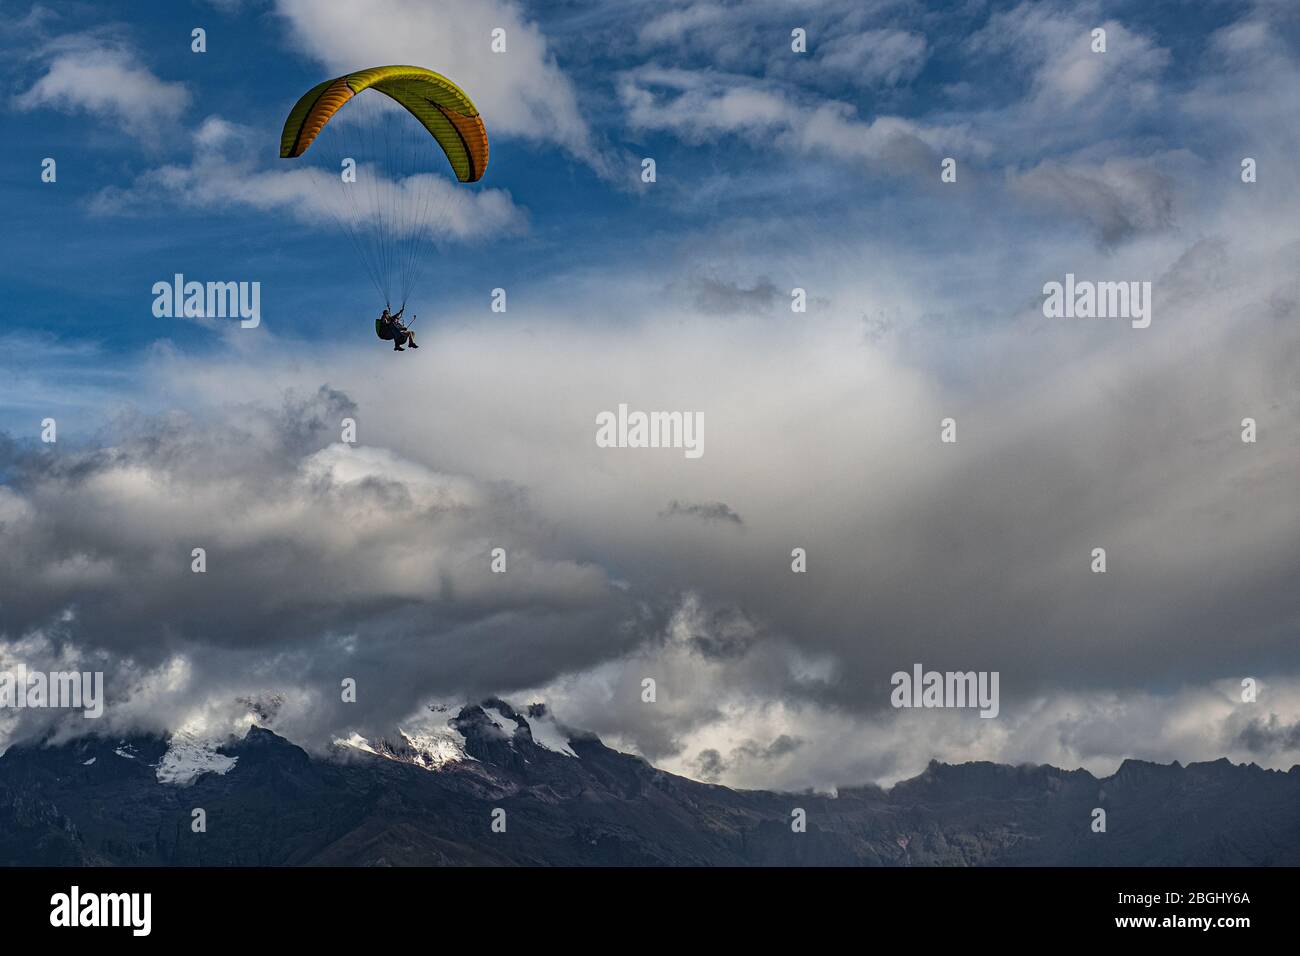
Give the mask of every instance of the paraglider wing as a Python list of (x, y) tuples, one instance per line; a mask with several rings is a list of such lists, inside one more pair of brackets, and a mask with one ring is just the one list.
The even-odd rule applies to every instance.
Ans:
[(420, 67), (395, 65), (366, 69), (323, 82), (304, 94), (290, 112), (282, 132), (280, 158), (295, 158), (304, 153), (339, 109), (360, 92), (372, 88), (389, 96), (413, 115), (435, 139), (445, 153), (460, 182), (476, 182), (484, 175), (488, 161), (488, 141), (485, 127), (476, 107), (460, 88), (440, 74)]

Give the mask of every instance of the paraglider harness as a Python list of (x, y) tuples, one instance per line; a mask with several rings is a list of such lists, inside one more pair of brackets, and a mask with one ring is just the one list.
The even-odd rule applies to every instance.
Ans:
[(378, 338), (387, 341), (398, 340), (398, 344), (402, 344), (408, 336), (409, 327), (402, 324), (399, 318), (404, 311), (404, 306), (395, 314), (390, 314), (390, 322), (385, 322), (382, 316), (375, 320), (375, 328)]

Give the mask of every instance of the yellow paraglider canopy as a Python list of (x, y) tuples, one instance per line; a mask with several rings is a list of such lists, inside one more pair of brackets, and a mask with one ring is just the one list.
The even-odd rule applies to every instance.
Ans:
[(301, 97), (290, 112), (282, 132), (280, 158), (294, 158), (303, 154), (338, 110), (353, 97), (369, 87), (384, 93), (409, 111), (428, 131), (443, 149), (460, 182), (476, 182), (482, 177), (487, 167), (489, 147), (485, 126), (474, 104), (458, 86), (439, 74), (421, 67), (394, 65), (361, 70), (319, 84)]

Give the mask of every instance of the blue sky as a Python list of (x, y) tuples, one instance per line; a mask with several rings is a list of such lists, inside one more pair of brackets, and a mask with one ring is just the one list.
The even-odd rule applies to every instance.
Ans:
[[(40, 28), (11, 35), (9, 49), (30, 48), (33, 32), (48, 38), (68, 30), (104, 34), (103, 44), (131, 49), (138, 64), (163, 82), (183, 84), (192, 96), (188, 108), (153, 141), (145, 143), (123, 130), (113, 116), (78, 108), (68, 113), (49, 108), (7, 112), (6, 125), (19, 147), (5, 155), (6, 208), (11, 210), (4, 269), (11, 327), (33, 333), (50, 328), (51, 308), (61, 315), (57, 324), (66, 336), (100, 338), (110, 350), (136, 351), (161, 333), (145, 289), (176, 270), (200, 278), (258, 278), (263, 284), (265, 315), (282, 335), (297, 327), (304, 336), (366, 333), (374, 302), (362, 275), (322, 265), (342, 236), (329, 226), (306, 230), (285, 211), (195, 210), (163, 205), (124, 216), (95, 216), (87, 207), (100, 190), (129, 183), (145, 169), (188, 159), (191, 135), (202, 120), (214, 114), (250, 127), (258, 136), (267, 166), (274, 166), (282, 118), (299, 94), (327, 76), (321, 67), (286, 43), (286, 29), (264, 5), (247, 4), (228, 16), (205, 4), (142, 3), (123, 8), (41, 4)], [(439, 266), (489, 288), (511, 277), (526, 282), (566, 256), (557, 233), (580, 235), (594, 224), (621, 219), (632, 198), (611, 189), (553, 150), (494, 136), (491, 186), (516, 194), (538, 220), (541, 234), (498, 244), (488, 237), (468, 248), (453, 243), (441, 252)], [(10, 92), (23, 91), (40, 75), (39, 60), (12, 68)], [(59, 160), (59, 184), (47, 188), (29, 173), (47, 155)], [(189, 30), (200, 23), (208, 30), (209, 54), (197, 55), (189, 51)], [(187, 345), (202, 347), (203, 330), (193, 330)]]
[[(810, 1), (566, 3), (268, 0), (33, 4), (3, 3), (0, 327), (0, 656), (107, 655), (128, 694), (112, 720), (231, 727), (249, 694), (286, 698), (279, 729), (306, 744), (389, 729), (432, 696), (537, 695), (567, 720), (673, 769), (741, 785), (802, 787), (905, 777), (932, 758), (1047, 761), (1107, 772), (1125, 757), (1250, 759), (1286, 768), (1300, 756), (1300, 666), (1294, 574), (1300, 530), (1293, 485), (1300, 435), (1295, 250), (1300, 242), (1300, 18), (1292, 3)], [(284, 113), (314, 83), (360, 67), (407, 61), (447, 73), (480, 105), (493, 143), (489, 170), (437, 252), (439, 280), (415, 294), (423, 349), (397, 357), (374, 337), (375, 292), (294, 165), (275, 156)], [(891, 711), (887, 676), (915, 663), (1001, 671), (1004, 704), (998, 721)], [(622, 404), (703, 413), (709, 450), (698, 461), (593, 445), (593, 416)], [(262, 327), (154, 318), (152, 284), (174, 275), (262, 283)], [(1042, 288), (1067, 276), (1153, 285), (1153, 323), (1045, 318)], [(382, 688), (344, 716), (327, 705), (343, 668)], [(199, 539), (219, 557), (201, 592), (175, 558)], [(519, 556), (517, 575), (484, 580), (480, 557), (497, 541)], [(1234, 702), (1243, 675), (1265, 680), (1271, 695), (1257, 711)], [(1104, 542), (1114, 562), (1107, 578), (1087, 574), (1087, 553)], [(638, 689), (645, 674), (659, 675), (663, 706), (643, 708)], [(334, 433), (342, 416), (360, 421), (362, 443), (345, 448)], [(787, 555), (808, 544), (814, 573), (791, 579)], [(939, 420), (959, 421), (956, 449), (936, 443)], [(58, 446), (38, 443), (39, 421), (58, 418)], [(492, 28), (507, 29), (508, 55), (486, 52)], [(488, 311), (492, 288), (508, 289), (509, 313)], [(44, 156), (58, 159), (58, 184), (39, 182)], [(1260, 442), (1239, 441), (1245, 416), (1260, 421)], [(190, 53), (192, 27), (207, 29), (208, 53)], [(657, 160), (658, 182), (638, 182), (645, 156)], [(808, 52), (790, 51), (792, 28), (808, 30)], [(957, 182), (939, 181), (944, 157), (958, 160)], [(808, 312), (790, 312), (795, 287), (808, 291)]]
[[(934, 220), (915, 186), (897, 170), (784, 150), (767, 140), (725, 128), (684, 136), (631, 123), (618, 92), (631, 72), (649, 67), (682, 70), (732, 89), (752, 86), (810, 109), (825, 101), (848, 104), (861, 122), (886, 114), (925, 124), (970, 123), (1001, 155), (972, 157), (980, 168), (1023, 166), (1071, 151), (1096, 134), (1091, 123), (1070, 134), (1067, 114), (1049, 139), (1011, 142), (1001, 128), (1022, 98), (1030, 68), (988, 42), (973, 50), (969, 40), (1015, 4), (813, 4), (803, 9), (771, 5), (686, 4), (680, 10), (702, 12), (699, 28), (673, 32), (673, 5), (556, 3), (517, 10), (546, 36), (546, 53), (576, 92), (581, 120), (591, 131), (591, 151), (607, 157), (604, 176), (547, 134), (522, 136), (486, 115), (493, 138), (492, 168), (482, 187), (505, 190), (528, 215), (528, 233), (445, 246), (437, 267), (459, 276), (460, 313), (481, 307), (485, 289), (505, 284), (521, 292), (580, 263), (589, 269), (706, 269), (711, 263), (684, 239), (760, 214), (768, 223), (794, 217), (811, 234), (858, 231), (887, 216), (895, 244), (931, 239)], [(8, 221), (3, 270), (10, 329), (48, 330), (53, 309), (64, 336), (96, 338), (111, 351), (138, 349), (160, 335), (142, 290), (175, 270), (199, 277), (258, 277), (269, 325), (281, 335), (365, 335), (373, 300), (351, 271), (320, 267), (339, 239), (328, 223), (305, 228), (286, 209), (190, 208), (162, 201), (128, 215), (94, 215), (89, 207), (102, 190), (125, 186), (151, 167), (187, 162), (198, 125), (213, 115), (249, 127), (269, 168), (284, 114), (300, 93), (331, 73), (275, 4), (252, 1), (232, 4), (176, 3), (6, 5), (6, 80), (11, 100), (37, 83), (69, 35), (81, 36), (88, 48), (122, 50), (124, 63), (188, 94), (188, 100), (148, 142), (126, 130), (114, 106), (88, 101), (5, 111), (11, 147), (2, 158)], [(1233, 22), (1236, 4), (1144, 5), (1124, 21), (1137, 32), (1156, 23), (1171, 62), (1161, 79), (1167, 96), (1195, 81), (1215, 30)], [(861, 81), (846, 70), (818, 70), (823, 49), (854, 30), (923, 38), (924, 53), (896, 52), (899, 72)], [(1143, 139), (1147, 150), (1214, 147), (1210, 132), (1161, 110), (1123, 115), (1107, 110), (1112, 135)], [(653, 155), (662, 171), (659, 189), (636, 188), (637, 160)], [(812, 50), (800, 60), (788, 50), (791, 23), (810, 30)], [(60, 161), (58, 186), (39, 183), (39, 161), (50, 154)], [(208, 53), (190, 53), (188, 31), (198, 24), (208, 30)], [(203, 348), (203, 332), (187, 329), (186, 346)], [(474, 76), (454, 77), (473, 92)], [(480, 69), (497, 68), (485, 55)]]

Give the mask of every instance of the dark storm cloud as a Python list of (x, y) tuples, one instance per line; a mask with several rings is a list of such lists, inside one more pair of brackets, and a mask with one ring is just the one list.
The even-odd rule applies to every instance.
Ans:
[(750, 314), (765, 314), (771, 311), (781, 293), (770, 279), (763, 278), (748, 288), (737, 283), (710, 277), (701, 277), (691, 281), (688, 285), (692, 299), (697, 308), (706, 313), (724, 315), (743, 313)]
[[(132, 664), (109, 687), (131, 686), (182, 657), (191, 672), (185, 696), (284, 693), (279, 720), (318, 734), (397, 722), (427, 699), (561, 687), (556, 712), (565, 722), (630, 741), (649, 757), (690, 756), (702, 730), (770, 706), (773, 725), (707, 743), (725, 756), (742, 743), (847, 733), (837, 719), (892, 720), (921, 734), (924, 716), (889, 709), (890, 674), (913, 667), (999, 671), (1003, 715), (1038, 698), (1214, 680), (1261, 667), (1285, 676), (1300, 666), (1293, 638), (1279, 624), (1300, 615), (1293, 579), (1300, 534), (1294, 490), (1296, 322), (1273, 317), (1293, 284), (1284, 248), (1259, 257), (1231, 237), (1169, 250), (1151, 329), (1034, 323), (989, 333), (979, 388), (939, 382), (924, 367), (932, 347), (941, 366), (952, 346), (909, 324), (909, 355), (864, 346), (856, 300), (841, 325), (809, 330), (739, 322), (716, 340), (680, 336), (674, 322), (600, 337), (554, 322), (546, 340), (465, 335), (437, 375), (388, 382), (364, 362), (330, 388), (309, 356), (243, 355), (227, 366), (196, 362), (175, 371), (181, 389), (203, 380), (251, 397), (245, 405), (122, 420), (103, 449), (8, 449), (0, 495), (0, 629), (10, 643), (47, 630), (51, 650), (73, 645)], [(645, 369), (645, 357), (694, 371), (691, 390), (663, 390), (665, 405), (704, 408), (719, 439), (695, 470), (679, 459), (600, 449), (574, 423)], [(722, 495), (746, 533), (718, 535), (702, 520), (663, 521), (651, 502), (719, 502)], [(784, 759), (826, 775), (835, 753), (806, 745)], [(485, 360), (511, 388), (496, 402), (476, 402)], [(457, 414), (395, 416), (387, 398), (400, 386), (410, 409), (457, 409)], [(358, 680), (359, 704), (342, 712), (334, 702), (341, 677)], [(1238, 424), (1247, 413), (1261, 418), (1261, 442), (1243, 445)], [(342, 418), (358, 417), (363, 444), (337, 443)], [(936, 423), (956, 416), (959, 443), (941, 445)], [(1108, 574), (1089, 572), (1090, 550), (1107, 548)], [(898, 765), (888, 755), (853, 767), (869, 775)], [(507, 550), (509, 573), (491, 574), (490, 549)], [(207, 574), (190, 573), (192, 548), (207, 548)], [(659, 704), (641, 702), (643, 679), (659, 681)], [(791, 570), (792, 548), (807, 549), (807, 572)]]
[(1048, 161), (1010, 179), (1013, 193), (1052, 212), (1058, 213), (1085, 224), (1102, 245), (1113, 246), (1140, 235), (1168, 230), (1175, 225), (1176, 198), (1174, 178), (1156, 164), (1121, 160), (1109, 160), (1094, 166), (1071, 166)]
[(767, 742), (750, 741), (735, 749), (736, 754), (747, 759), (763, 761), (770, 761), (791, 754), (802, 746), (803, 740), (783, 734), (774, 740)]
[(715, 749), (710, 748), (700, 752), (694, 763), (699, 779), (708, 782), (713, 782), (719, 779), (727, 768), (719, 752)]
[(277, 410), (275, 427), (285, 454), (292, 456), (306, 455), (337, 439), (343, 418), (356, 418), (358, 407), (346, 394), (323, 384), (314, 395), (308, 397), (291, 392), (286, 394), (281, 408)]
[(734, 773), (742, 768), (758, 777), (768, 774), (770, 779), (771, 764), (795, 752), (804, 742), (784, 733), (770, 741), (749, 740), (732, 749), (725, 759), (717, 749), (711, 748), (700, 751), (691, 763), (699, 779), (715, 783), (729, 773)]
[(740, 515), (723, 502), (693, 503), (672, 500), (660, 514), (663, 517), (682, 516), (691, 517), (706, 521), (722, 521), (743, 525)]
[[(597, 567), (553, 554), (545, 532), (514, 488), (431, 471), (384, 450), (338, 443), (343, 419), (357, 415), (357, 405), (343, 392), (323, 386), (312, 394), (288, 394), (279, 407), (239, 406), (201, 420), (178, 415), (124, 420), (117, 445), (82, 452), (55, 445), (31, 450), (7, 441), (0, 450), (0, 542), (0, 639), (31, 668), (52, 668), (71, 647), (95, 657), (108, 676), (110, 702), (124, 699), (146, 675), (180, 659), (192, 673), (191, 697), (252, 682), (314, 687), (336, 699), (341, 678), (355, 677), (362, 688), (352, 721), (378, 711), (396, 721), (424, 694), (486, 692), (534, 683), (636, 645), (656, 629), (652, 611), (637, 610)], [(488, 540), (508, 541), (508, 573), (491, 573)], [(206, 572), (191, 570), (195, 547), (206, 550)]]
[(1236, 741), (1237, 745), (1254, 753), (1270, 756), (1280, 751), (1289, 751), (1300, 750), (1300, 722), (1287, 724), (1280, 721), (1276, 714), (1271, 714), (1267, 720), (1257, 718), (1245, 726), (1239, 733)]
[[(1165, 247), (1154, 269), (1156, 316), (1150, 329), (1138, 332), (1123, 322), (1052, 322), (1033, 312), (1001, 331), (983, 330), (978, 347), (907, 324), (910, 351), (900, 364), (957, 365), (972, 383), (917, 382), (904, 371), (846, 357), (842, 373), (829, 354), (807, 355), (767, 327), (745, 328), (746, 349), (695, 350), (689, 361), (715, 370), (708, 395), (745, 395), (746, 406), (726, 419), (727, 445), (709, 453), (709, 482), (744, 519), (745, 535), (694, 537), (688, 522), (665, 523), (667, 540), (626, 525), (608, 536), (607, 564), (631, 569), (664, 592), (695, 590), (712, 606), (740, 608), (758, 632), (837, 662), (830, 677), (802, 684), (765, 682), (756, 670), (742, 678), (768, 693), (868, 715), (889, 708), (890, 674), (919, 662), (928, 668), (999, 671), (1004, 708), (1042, 693), (1204, 682), (1249, 666), (1241, 647), (1281, 674), (1300, 666), (1300, 652), (1281, 623), (1300, 615), (1300, 599), (1291, 583), (1300, 553), (1300, 513), (1292, 487), (1300, 409), (1292, 359), (1300, 339), (1295, 322), (1271, 318), (1291, 285), (1286, 244), (1270, 246), (1257, 261), (1249, 240), (1227, 234)], [(1251, 445), (1241, 442), (1241, 419), (1268, 420), (1269, 438)], [(959, 442), (947, 447), (938, 441), (938, 422), (948, 414), (957, 419)], [(792, 573), (789, 554), (796, 545), (808, 549), (808, 573)], [(1092, 574), (1089, 555), (1096, 546), (1108, 550), (1108, 573)], [(770, 379), (754, 373), (772, 353), (786, 356)], [(630, 459), (621, 480), (646, 482)]]
[(700, 606), (697, 613), (681, 621), (682, 635), (693, 650), (707, 659), (742, 658), (762, 636), (760, 627), (739, 608), (734, 606)]

